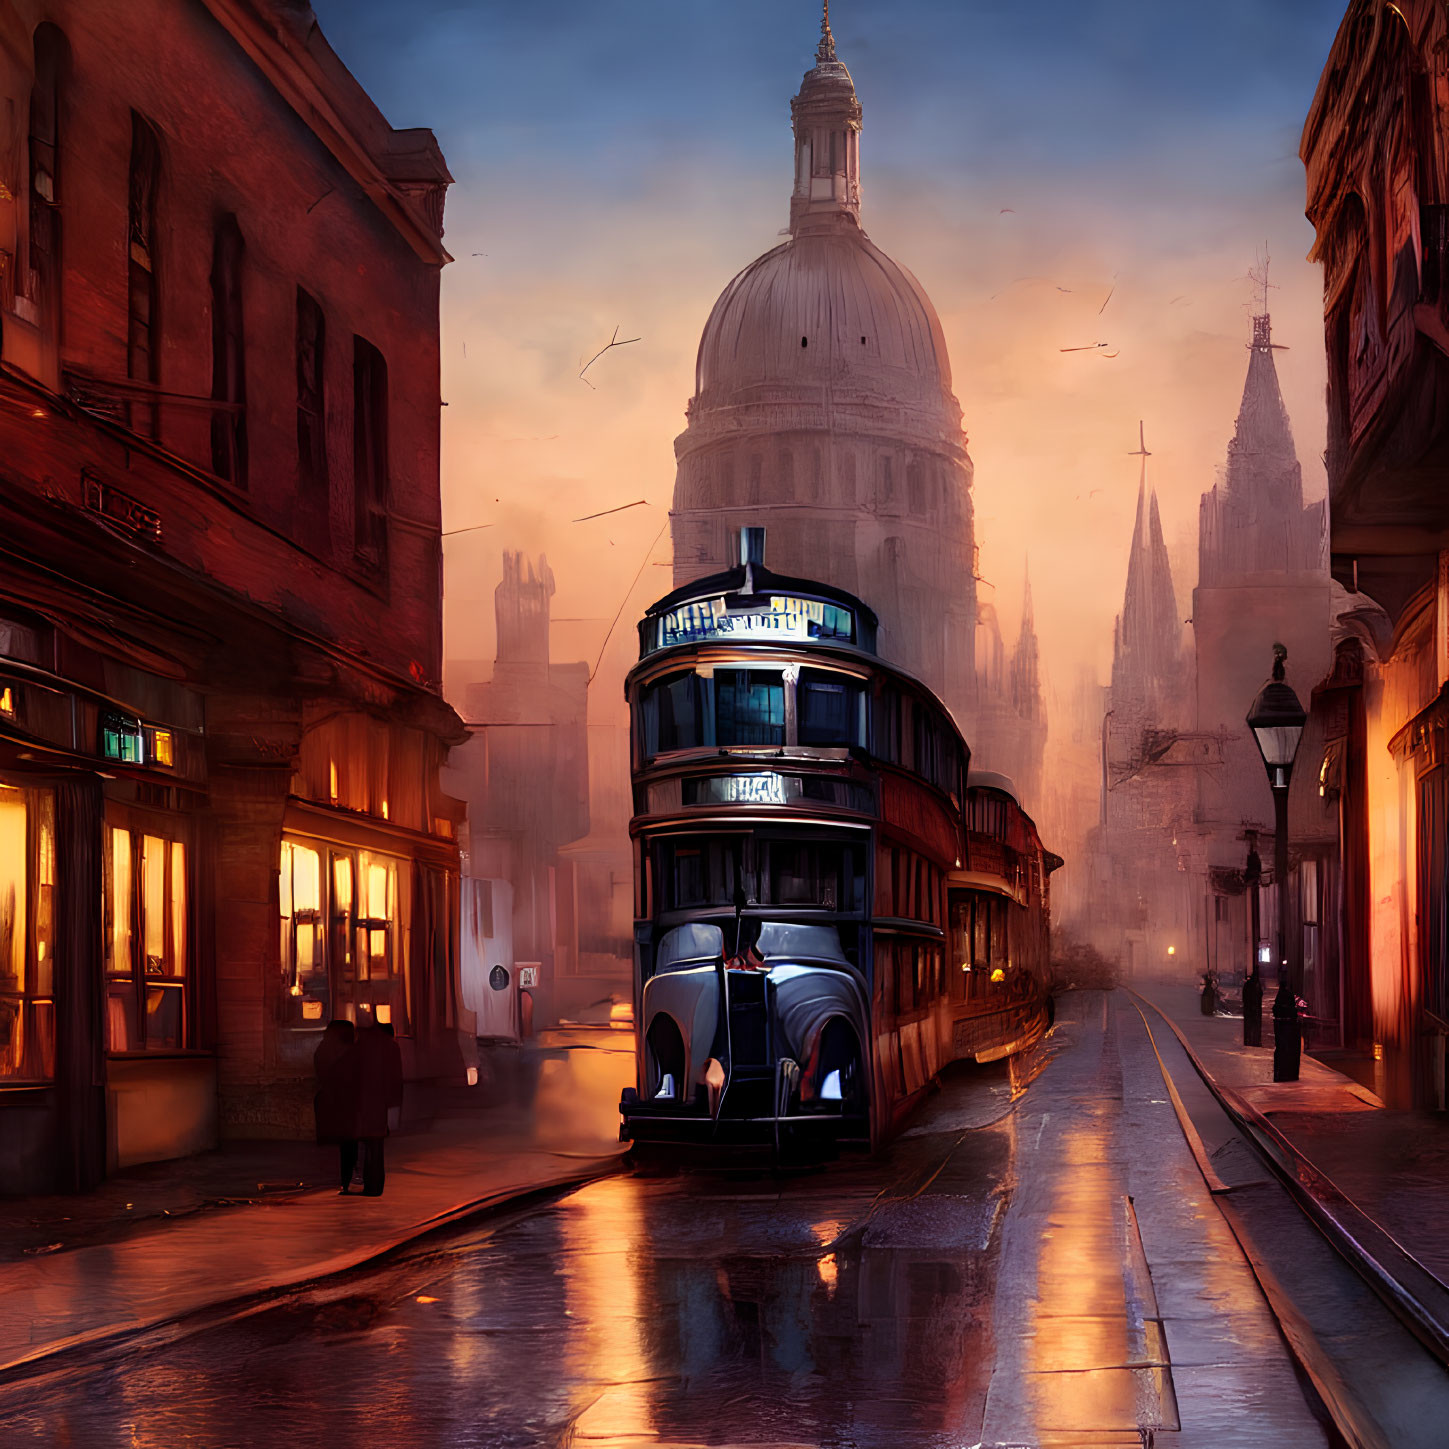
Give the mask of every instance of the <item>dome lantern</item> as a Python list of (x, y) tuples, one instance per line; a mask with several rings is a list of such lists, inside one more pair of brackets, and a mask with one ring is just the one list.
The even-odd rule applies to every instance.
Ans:
[(804, 75), (800, 91), (791, 104), (795, 146), (795, 182), (791, 200), (790, 233), (859, 225), (859, 138), (862, 112), (850, 73), (837, 56), (826, 1), (815, 67)]

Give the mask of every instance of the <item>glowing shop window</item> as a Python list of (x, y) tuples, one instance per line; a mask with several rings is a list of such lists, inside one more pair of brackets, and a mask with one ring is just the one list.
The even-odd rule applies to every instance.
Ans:
[(51, 792), (0, 785), (0, 1083), (47, 1081), (55, 1075), (55, 1015), (52, 994), (54, 855), (54, 807)]
[(171, 730), (158, 730), (151, 732), (151, 758), (153, 764), (169, 768), (174, 766), (174, 739)]
[(28, 812), (26, 794), (21, 790), (0, 786), (0, 991), (23, 991), (26, 976), (27, 892), (28, 873), (27, 850), (27, 824)]

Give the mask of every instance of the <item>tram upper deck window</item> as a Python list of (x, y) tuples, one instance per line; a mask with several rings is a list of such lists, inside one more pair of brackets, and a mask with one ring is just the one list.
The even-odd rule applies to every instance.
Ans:
[(734, 669), (715, 670), (714, 683), (716, 699), (716, 741), (719, 746), (781, 746), (785, 744), (785, 700), (783, 676), (777, 671)]
[(808, 669), (802, 671), (797, 691), (799, 744), (809, 746), (863, 745), (862, 688), (859, 683), (842, 675)]
[(647, 758), (663, 752), (693, 748), (710, 743), (701, 696), (701, 682), (692, 671), (668, 677), (644, 691), (640, 704), (643, 729), (643, 750)]
[(880, 759), (897, 764), (901, 758), (901, 698), (896, 688), (887, 686), (873, 701), (873, 752)]

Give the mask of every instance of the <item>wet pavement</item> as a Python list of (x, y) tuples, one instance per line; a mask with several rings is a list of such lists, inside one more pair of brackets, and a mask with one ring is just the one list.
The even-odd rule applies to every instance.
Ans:
[(1123, 994), (1078, 993), (1064, 1001), (1057, 1028), (1038, 1049), (1008, 1064), (958, 1069), (886, 1153), (795, 1175), (687, 1174), (615, 1177), (415, 1249), (381, 1269), (328, 1280), (239, 1323), (0, 1393), (0, 1442), (8, 1445), (285, 1446), (744, 1445), (1324, 1445), (1328, 1440), (1307, 1404), (1261, 1292), (1188, 1151), (1141, 1019)]

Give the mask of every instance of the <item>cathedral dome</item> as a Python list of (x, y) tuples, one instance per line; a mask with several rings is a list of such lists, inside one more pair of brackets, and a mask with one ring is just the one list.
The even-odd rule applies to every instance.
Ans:
[(709, 408), (741, 401), (755, 390), (824, 385), (918, 408), (934, 405), (953, 410), (947, 349), (938, 316), (920, 284), (853, 225), (802, 232), (745, 268), (724, 290), (705, 325), (698, 356), (695, 407)]

